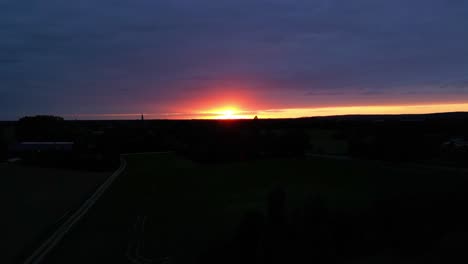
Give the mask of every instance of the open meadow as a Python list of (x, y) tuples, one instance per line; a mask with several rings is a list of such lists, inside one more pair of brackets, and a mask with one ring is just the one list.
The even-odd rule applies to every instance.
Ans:
[[(311, 259), (323, 257), (310, 252), (318, 251), (312, 244), (303, 243), (304, 240), (320, 239), (320, 246), (327, 245), (323, 251), (343, 260), (387, 257), (424, 261), (425, 252), (436, 248), (442, 255), (445, 241), (461, 228), (465, 190), (467, 185), (466, 172), (462, 170), (437, 168), (371, 161), (307, 158), (275, 159), (244, 162), (205, 164), (191, 162), (172, 153), (125, 156), (128, 162), (127, 169), (71, 234), (63, 242), (48, 259), (46, 263), (63, 263), (65, 256), (74, 256), (73, 260), (68, 259), (66, 263), (98, 263), (111, 260), (115, 263), (125, 263), (137, 259), (178, 263), (246, 263), (246, 259), (262, 259), (274, 249), (278, 239), (285, 240), (291, 247), (280, 246), (281, 250), (299, 257), (309, 254)], [(243, 242), (258, 241), (248, 249)], [(317, 230), (308, 228), (308, 223), (322, 227)], [(275, 253), (278, 259), (286, 258), (283, 253)], [(405, 232), (405, 241), (400, 241), (401, 232)], [(309, 246), (313, 247), (309, 249), (299, 248)]]
[(5, 164), (0, 164), (0, 196), (1, 215), (0, 226), (2, 237), (0, 244), (2, 251), (0, 263), (15, 263), (27, 254), (56, 227), (57, 222), (82, 203), (105, 179), (109, 174), (46, 168), (27, 167), (14, 164)]

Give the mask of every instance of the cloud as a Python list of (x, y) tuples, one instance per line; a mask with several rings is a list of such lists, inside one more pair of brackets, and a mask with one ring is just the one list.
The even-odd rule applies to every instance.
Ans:
[(237, 1), (191, 0), (135, 1), (113, 0), (64, 2), (48, 0), (32, 0), (27, 3), (3, 0), (0, 4), (0, 91), (4, 101), (17, 103), (0, 104), (0, 112), (9, 112), (15, 118), (24, 113), (47, 111), (58, 113), (83, 112), (94, 113), (154, 111), (163, 113), (188, 95), (195, 93), (201, 96), (226, 83), (248, 87), (274, 108), (321, 103), (313, 98), (326, 96), (328, 104), (338, 105), (343, 103), (343, 95), (352, 96), (355, 103), (364, 102), (370, 97), (383, 101), (402, 95), (422, 96), (426, 101), (437, 100), (437, 96), (429, 98), (430, 94), (444, 94), (444, 101), (467, 96), (465, 81), (468, 68), (467, 1), (423, 0), (406, 1), (344, 0), (241, 0)]

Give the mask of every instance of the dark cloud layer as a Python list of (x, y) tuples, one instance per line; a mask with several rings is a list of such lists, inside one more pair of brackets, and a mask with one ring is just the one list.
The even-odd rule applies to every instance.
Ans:
[(90, 0), (70, 1), (48, 0), (0, 0), (0, 119), (14, 119), (24, 114), (41, 113), (69, 114), (154, 112), (167, 113), (194, 96), (202, 96), (223, 89), (223, 85), (240, 86), (251, 90), (270, 104), (271, 109), (286, 107), (312, 107), (319, 104), (341, 105), (406, 101), (457, 100), (468, 99), (468, 1), (458, 0), (313, 0), (134, 0)]

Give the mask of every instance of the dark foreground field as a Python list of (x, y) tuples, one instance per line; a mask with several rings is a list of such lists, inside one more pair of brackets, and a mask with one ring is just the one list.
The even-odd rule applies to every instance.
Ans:
[(425, 168), (377, 162), (322, 159), (286, 159), (203, 165), (184, 160), (173, 154), (127, 155), (128, 168), (88, 214), (43, 263), (301, 263), (301, 259), (325, 263), (375, 263), (439, 262), (463, 252), (466, 245), (466, 222), (463, 217), (466, 207), (464, 194), (467, 184), (466, 173), (460, 170)]
[(1, 232), (0, 246), (1, 250), (0, 263), (15, 263), (35, 247), (40, 240), (53, 228), (55, 223), (70, 210), (75, 208), (97, 188), (109, 174), (103, 173), (81, 172), (57, 169), (25, 167), (11, 164), (0, 164), (0, 202), (1, 214), (0, 226)]

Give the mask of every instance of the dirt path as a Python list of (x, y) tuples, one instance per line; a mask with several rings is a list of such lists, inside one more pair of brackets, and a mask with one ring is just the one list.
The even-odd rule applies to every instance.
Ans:
[(65, 217), (68, 211), (75, 207), (102, 183), (111, 173), (104, 173), (82, 172), (55, 169), (24, 167), (12, 164), (0, 164), (0, 204), (2, 212), (0, 231), (2, 233), (0, 263), (14, 263), (18, 261), (29, 247), (33, 247), (37, 242), (60, 218)]

